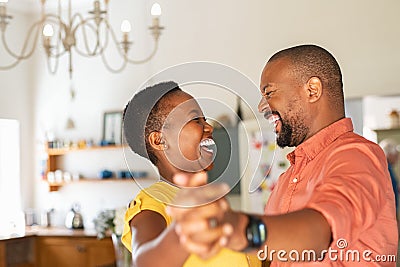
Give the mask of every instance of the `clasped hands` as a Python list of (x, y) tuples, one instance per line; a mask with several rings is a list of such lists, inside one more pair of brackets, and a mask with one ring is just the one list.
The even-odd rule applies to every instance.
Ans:
[(234, 221), (235, 214), (230, 208), (228, 203), (224, 197), (228, 193), (230, 188), (225, 184), (213, 184), (205, 185), (207, 180), (207, 174), (203, 172), (191, 175), (179, 174), (174, 176), (174, 182), (180, 186), (185, 186), (178, 193), (172, 205), (168, 206), (167, 210), (169, 214), (175, 220), (175, 230), (179, 238), (181, 244), (190, 254), (195, 254), (204, 259), (210, 258), (218, 253), (222, 247), (228, 247), (232, 241), (232, 235), (234, 231)]

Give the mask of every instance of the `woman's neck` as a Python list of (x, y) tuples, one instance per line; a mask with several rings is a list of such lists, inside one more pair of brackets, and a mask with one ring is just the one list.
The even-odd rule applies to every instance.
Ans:
[(156, 166), (158, 170), (161, 177), (163, 177), (163, 179), (169, 181), (170, 183), (174, 183), (173, 180), (174, 175), (178, 173), (178, 170), (177, 170), (172, 166), (169, 164), (163, 164), (162, 162), (158, 162)]

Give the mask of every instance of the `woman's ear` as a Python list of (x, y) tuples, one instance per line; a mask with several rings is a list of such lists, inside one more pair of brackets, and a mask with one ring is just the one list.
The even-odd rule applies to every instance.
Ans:
[(307, 82), (307, 87), (309, 99), (310, 103), (313, 103), (319, 100), (322, 95), (323, 87), (322, 89), (322, 84), (321, 80), (317, 77), (311, 77)]
[(163, 138), (162, 133), (158, 131), (155, 131), (151, 132), (148, 138), (150, 146), (155, 150), (165, 150), (167, 147), (167, 145), (164, 139)]

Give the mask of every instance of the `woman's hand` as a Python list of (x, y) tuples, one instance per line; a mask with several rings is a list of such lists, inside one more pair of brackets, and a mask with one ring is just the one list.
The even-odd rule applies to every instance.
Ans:
[(175, 219), (175, 230), (183, 247), (190, 253), (196, 254), (205, 259), (209, 258), (218, 253), (221, 248), (225, 245), (232, 231), (231, 225), (224, 222), (225, 213), (229, 210), (229, 203), (222, 197), (229, 192), (229, 187), (224, 184), (203, 185), (205, 172), (191, 176), (187, 176), (184, 174), (180, 174), (175, 177), (174, 182), (181, 186), (190, 186), (181, 189), (177, 195), (173, 204), (169, 206), (167, 211)]

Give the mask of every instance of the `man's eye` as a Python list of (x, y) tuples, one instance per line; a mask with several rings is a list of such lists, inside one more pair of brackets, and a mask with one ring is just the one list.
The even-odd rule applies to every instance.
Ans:
[(264, 93), (264, 95), (268, 100), (271, 96), (275, 91), (274, 89), (273, 91), (269, 91)]

